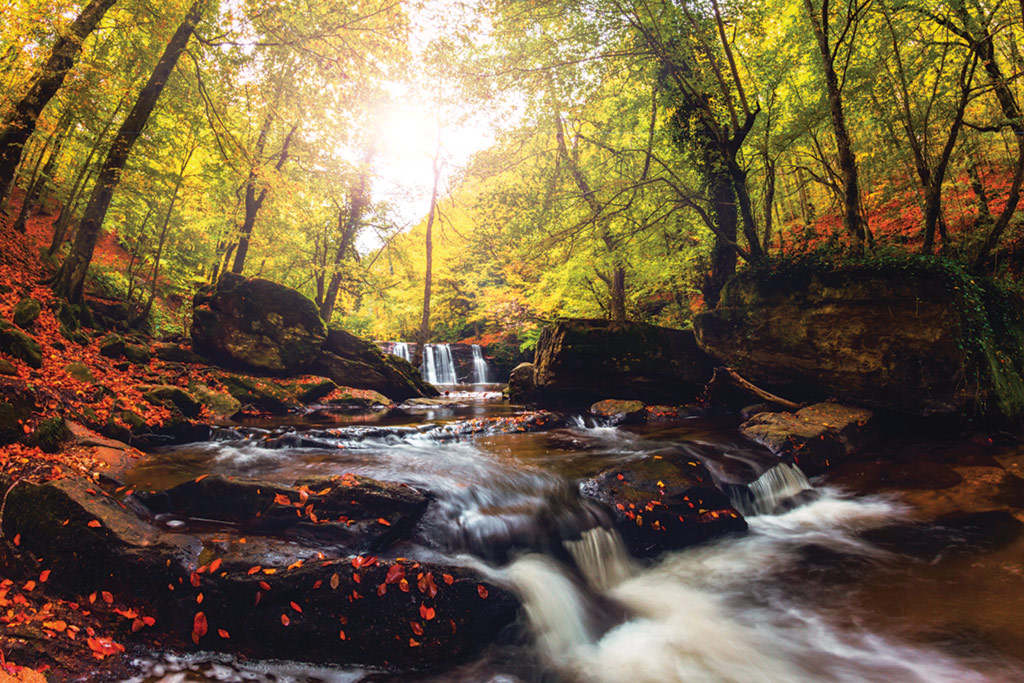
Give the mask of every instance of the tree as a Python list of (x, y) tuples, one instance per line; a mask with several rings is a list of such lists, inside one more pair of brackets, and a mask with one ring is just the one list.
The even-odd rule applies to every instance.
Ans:
[(170, 40), (139, 96), (111, 144), (109, 152), (98, 174), (95, 186), (85, 211), (71, 250), (55, 277), (53, 288), (57, 294), (75, 302), (82, 301), (85, 280), (102, 224), (132, 148), (142, 132), (165, 86), (210, 0), (195, 0)]
[(86, 38), (91, 34), (116, 0), (91, 0), (69, 27), (66, 35), (61, 35), (55, 42), (46, 63), (41, 66), (28, 91), (16, 105), (0, 126), (0, 204), (8, 196), (16, 170), (21, 160), (25, 144), (36, 128), (39, 115), (60, 88), (81, 50)]

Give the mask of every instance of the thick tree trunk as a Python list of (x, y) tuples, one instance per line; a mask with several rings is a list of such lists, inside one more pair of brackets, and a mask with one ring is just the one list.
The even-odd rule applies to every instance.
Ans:
[(352, 247), (361, 226), (364, 214), (369, 204), (369, 180), (367, 175), (363, 174), (351, 195), (347, 212), (339, 211), (338, 227), (340, 235), (340, 239), (333, 263), (332, 272), (325, 291), (320, 309), (321, 317), (329, 323), (336, 305), (338, 295), (343, 277), (343, 272), (340, 266), (346, 254)]
[(441, 144), (439, 128), (432, 164), (433, 176), (433, 184), (430, 205), (425, 234), (425, 253), (426, 257), (423, 306), (420, 326), (417, 338), (417, 344), (413, 364), (417, 367), (422, 364), (423, 349), (430, 337), (430, 304), (432, 289), (432, 275), (433, 253), (432, 234), (437, 208), (440, 180), (440, 160)]
[(115, 137), (101, 169), (75, 238), (73, 246), (56, 277), (54, 289), (57, 294), (75, 302), (82, 301), (85, 279), (105, 216), (134, 143), (140, 136), (164, 87), (210, 0), (196, 0), (169, 42), (133, 107)]
[(64, 34), (57, 39), (45, 64), (41, 68), (28, 92), (16, 105), (8, 117), (4, 120), (0, 134), (0, 197), (6, 197), (20, 161), (25, 143), (36, 129), (39, 116), (47, 104), (60, 88), (81, 50), (84, 42), (116, 0), (91, 0)]
[(732, 181), (725, 169), (716, 170), (712, 160), (705, 159), (705, 165), (708, 169), (706, 177), (719, 234), (714, 241), (709, 267), (703, 279), (701, 290), (705, 305), (710, 309), (716, 306), (726, 280), (736, 272), (737, 256), (736, 250), (728, 243), (736, 240), (738, 228), (737, 204)]

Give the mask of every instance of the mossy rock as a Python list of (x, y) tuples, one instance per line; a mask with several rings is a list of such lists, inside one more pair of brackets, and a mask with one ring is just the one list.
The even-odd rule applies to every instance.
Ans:
[(117, 358), (124, 355), (127, 344), (123, 337), (117, 334), (111, 333), (103, 337), (99, 343), (99, 351), (101, 355), (111, 358)]
[(315, 403), (327, 396), (337, 389), (338, 385), (332, 380), (326, 378), (322, 378), (317, 381), (295, 383), (293, 390), (298, 401), (307, 405)]
[(40, 315), (42, 308), (41, 304), (37, 299), (30, 297), (25, 297), (18, 301), (13, 308), (13, 320), (14, 324), (23, 329), (28, 329), (33, 325)]
[(95, 384), (96, 380), (89, 366), (79, 361), (76, 361), (65, 366), (64, 371), (70, 376), (78, 381)]
[(28, 439), (29, 445), (35, 446), (49, 453), (58, 453), (71, 438), (72, 434), (65, 421), (62, 417), (56, 416), (41, 421), (36, 427)]
[(0, 351), (4, 352), (23, 361), (31, 367), (38, 369), (42, 367), (42, 349), (36, 340), (7, 321), (0, 320)]
[(229, 394), (243, 404), (259, 410), (277, 414), (283, 414), (294, 408), (299, 407), (299, 403), (293, 394), (269, 379), (229, 373), (219, 374), (218, 379)]
[(192, 362), (194, 357), (192, 352), (174, 343), (161, 342), (154, 345), (153, 350), (153, 355), (158, 359), (169, 362), (187, 363)]
[(17, 374), (17, 369), (15, 365), (9, 361), (5, 359), (0, 359), (0, 375), (5, 376), (12, 376)]
[(202, 403), (180, 387), (169, 385), (160, 385), (147, 389), (143, 395), (145, 399), (153, 405), (165, 407), (179, 411), (185, 418), (196, 418), (202, 410)]
[(29, 420), (36, 408), (35, 393), (19, 381), (3, 380), (0, 384), (0, 444), (12, 443), (21, 439), (24, 435), (23, 424)]
[(138, 344), (126, 344), (122, 353), (126, 359), (135, 364), (144, 365), (149, 363), (151, 359), (151, 355), (149, 349), (142, 345)]
[(214, 417), (227, 418), (237, 413), (242, 407), (242, 403), (228, 392), (212, 389), (206, 383), (194, 382), (189, 384), (189, 391)]

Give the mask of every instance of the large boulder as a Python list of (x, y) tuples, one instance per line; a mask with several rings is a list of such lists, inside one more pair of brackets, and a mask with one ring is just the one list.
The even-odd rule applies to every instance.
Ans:
[(438, 391), (422, 379), (418, 371), (407, 361), (399, 357), (384, 353), (374, 344), (342, 330), (332, 329), (328, 333), (321, 353), (314, 368), (317, 373), (329, 378), (340, 385), (360, 389), (371, 389), (381, 393), (396, 402), (415, 397), (438, 396)]
[(295, 290), (261, 278), (248, 278), (225, 272), (214, 286), (205, 287), (198, 292), (193, 300), (194, 312), (191, 332), (194, 351), (229, 365), (277, 373), (295, 373), (308, 367), (316, 360), (328, 332), (314, 302)]
[(570, 318), (545, 327), (538, 342), (535, 359), (537, 389), (543, 403), (586, 405), (609, 396), (647, 401), (682, 402), (693, 399), (712, 375), (712, 361), (698, 348), (692, 331), (666, 328), (646, 324)]
[(0, 351), (8, 354), (13, 357), (21, 360), (31, 367), (36, 368), (42, 368), (42, 349), (35, 339), (4, 320), (0, 319)]
[(919, 416), (948, 415), (975, 409), (1013, 415), (1024, 411), (1024, 323), (1019, 302), (999, 292), (993, 285), (954, 269), (901, 266), (863, 266), (832, 270), (796, 263), (786, 267), (746, 269), (726, 283), (718, 308), (696, 316), (694, 323), (700, 347), (754, 383), (791, 399), (813, 401), (832, 397), (838, 401)]
[(507, 392), (508, 399), (514, 403), (532, 403), (537, 401), (538, 395), (536, 384), (536, 369), (533, 363), (521, 363), (512, 370), (509, 376)]
[(583, 483), (580, 490), (583, 495), (604, 504), (610, 511), (627, 547), (633, 555), (642, 557), (681, 548), (726, 534), (747, 531), (746, 522), (724, 493), (715, 486), (711, 474), (700, 460), (685, 456), (656, 454), (644, 459), (609, 469)]

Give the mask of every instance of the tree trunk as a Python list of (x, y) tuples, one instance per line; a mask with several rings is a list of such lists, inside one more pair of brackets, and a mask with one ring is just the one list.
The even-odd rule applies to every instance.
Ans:
[(422, 364), (423, 348), (430, 336), (430, 303), (432, 288), (432, 265), (433, 261), (432, 244), (432, 231), (437, 211), (440, 177), (440, 164), (441, 142), (440, 124), (438, 122), (438, 130), (434, 156), (432, 160), (433, 180), (432, 191), (425, 235), (425, 249), (426, 259), (423, 306), (420, 327), (417, 337), (417, 344), (413, 364), (417, 367)]
[(864, 251), (866, 247), (866, 238), (865, 223), (860, 211), (860, 195), (857, 162), (853, 151), (851, 138), (846, 125), (841, 90), (828, 37), (828, 0), (823, 1), (820, 18), (811, 0), (804, 0), (814, 35), (817, 41), (820, 53), (834, 135), (836, 139), (837, 151), (842, 182), (843, 222), (847, 232), (853, 239), (858, 250)]
[(6, 197), (20, 161), (25, 143), (36, 129), (39, 116), (47, 104), (60, 88), (81, 50), (84, 42), (116, 0), (91, 0), (63, 35), (56, 40), (45, 64), (36, 75), (29, 90), (4, 120), (0, 134), (0, 197)]
[(353, 190), (347, 214), (339, 210), (338, 226), (340, 234), (340, 242), (334, 258), (332, 273), (325, 292), (320, 310), (321, 317), (329, 323), (334, 310), (343, 276), (340, 266), (346, 253), (351, 249), (362, 223), (364, 213), (369, 204), (369, 186), (367, 173), (360, 176), (359, 185)]
[(170, 75), (175, 67), (210, 0), (196, 0), (170, 40), (137, 100), (115, 137), (100, 171), (70, 252), (62, 265), (54, 283), (54, 289), (57, 294), (75, 302), (82, 301), (85, 279), (105, 216), (134, 143), (140, 136)]
[(737, 257), (736, 250), (728, 243), (736, 241), (738, 226), (737, 204), (732, 181), (725, 169), (716, 169), (712, 159), (705, 159), (706, 177), (719, 234), (714, 241), (709, 267), (703, 278), (701, 289), (706, 307), (710, 309), (716, 306), (726, 280), (736, 272)]

